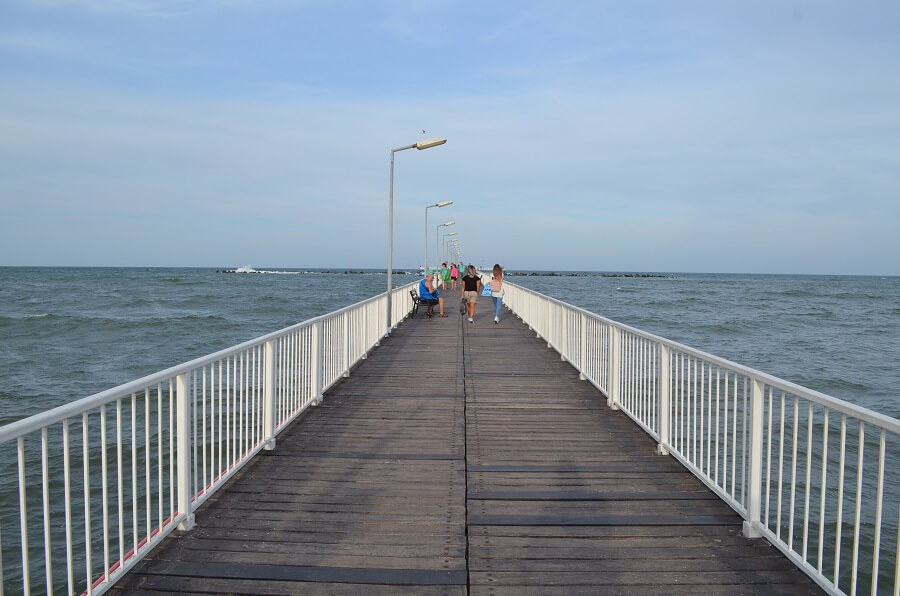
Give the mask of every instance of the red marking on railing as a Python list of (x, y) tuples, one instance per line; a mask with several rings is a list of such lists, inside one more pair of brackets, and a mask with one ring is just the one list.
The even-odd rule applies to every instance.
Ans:
[[(123, 562), (128, 560), (133, 557), (135, 553), (135, 548), (126, 552), (123, 559), (112, 564), (107, 572), (99, 576), (91, 585), (91, 590), (95, 589), (104, 582), (108, 580), (109, 576), (118, 569), (123, 566)], [(151, 539), (162, 531), (162, 529), (168, 526), (177, 515), (177, 511), (176, 514), (171, 515), (163, 521), (162, 526), (157, 527), (152, 530), (150, 536), (140, 541), (137, 548), (138, 550)], [(88, 592), (86, 589), (81, 596), (86, 596)]]

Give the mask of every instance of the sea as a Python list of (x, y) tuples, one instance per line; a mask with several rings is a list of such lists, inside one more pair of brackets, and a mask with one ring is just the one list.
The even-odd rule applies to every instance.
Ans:
[[(117, 268), (0, 267), (0, 426), (24, 418), (367, 299), (387, 290), (384, 270), (255, 268), (246, 266), (232, 269), (135, 267)], [(896, 418), (900, 415), (900, 277), (548, 271), (508, 270), (506, 280), (625, 324)], [(17, 522), (16, 500), (12, 495), (15, 470), (11, 460), (0, 472), (0, 519), (13, 528)], [(398, 286), (420, 279), (416, 271), (394, 271), (393, 282)], [(475, 324), (494, 325), (487, 305), (480, 303)], [(15, 535), (4, 532), (4, 551), (16, 552)], [(888, 484), (900, 483), (900, 471), (888, 469)], [(4, 580), (15, 586), (14, 556)], [(864, 527), (862, 540), (871, 542), (871, 530)]]
[[(234, 268), (154, 268), (0, 267), (0, 426), (346, 306), (386, 291), (386, 271), (358, 269), (291, 269), (242, 266)], [(614, 320), (896, 418), (900, 417), (900, 276), (849, 276), (508, 270), (506, 280)], [(395, 286), (419, 279), (415, 270), (393, 272)]]

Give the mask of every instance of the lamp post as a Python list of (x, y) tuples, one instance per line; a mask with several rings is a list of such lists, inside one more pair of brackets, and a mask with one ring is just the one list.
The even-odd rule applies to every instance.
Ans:
[(456, 259), (451, 259), (458, 263), (462, 260), (460, 258), (459, 241), (456, 237), (451, 240), (450, 247), (451, 252), (450, 257), (454, 254), (456, 255)]
[(449, 251), (448, 247), (451, 237), (456, 235), (458, 232), (452, 232), (442, 236), (444, 242), (443, 247), (444, 251), (443, 252), (445, 260), (450, 261)]
[(428, 223), (428, 209), (435, 207), (444, 207), (449, 205), (453, 203), (453, 201), (443, 201), (435, 204), (426, 206), (425, 209), (425, 255), (424, 266), (427, 275), (427, 270), (428, 266), (427, 264), (428, 258), (427, 254), (428, 244), (427, 235)]
[(394, 164), (394, 154), (400, 151), (414, 148), (422, 150), (437, 146), (446, 143), (446, 139), (442, 138), (434, 138), (421, 141), (416, 143), (391, 150), (390, 155), (390, 181), (389, 204), (389, 217), (388, 234), (389, 238), (388, 247), (386, 312), (386, 336), (390, 336), (392, 327), (391, 305), (392, 291), (392, 270), (393, 266), (392, 262), (393, 244), (393, 208)]
[[(437, 258), (438, 263), (440, 262), (439, 239), (439, 229), (442, 227), (446, 227), (450, 226), (455, 225), (455, 221), (451, 221), (444, 224), (441, 224), (436, 227), (436, 239), (435, 237), (436, 247), (435, 254)], [(438, 268), (436, 264), (435, 270), (436, 272)]]

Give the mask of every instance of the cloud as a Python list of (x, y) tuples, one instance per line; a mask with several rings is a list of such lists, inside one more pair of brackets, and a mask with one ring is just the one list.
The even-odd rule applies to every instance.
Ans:
[[(424, 205), (449, 198), (464, 254), (547, 268), (728, 270), (728, 258), (754, 270), (813, 267), (813, 255), (821, 255), (821, 266), (866, 262), (871, 270), (896, 270), (897, 241), (889, 229), (900, 224), (897, 133), (900, 129), (900, 83), (892, 74), (900, 45), (885, 31), (868, 34), (869, 20), (856, 14), (843, 30), (834, 20), (841, 9), (804, 7), (802, 20), (772, 3), (750, 10), (691, 1), (677, 10), (658, 3), (619, 5), (526, 3), (520, 12), (438, 2), (362, 7), (359, 15), (328, 3), (239, 5), (214, 16), (208, 2), (166, 4), (184, 20), (177, 28), (151, 18), (97, 33), (109, 4), (81, 2), (87, 25), (48, 19), (43, 28), (12, 22), (0, 45), (54, 57), (0, 73), (0, 198), (14, 204), (17, 221), (40, 222), (43, 237), (68, 236), (74, 220), (84, 233), (152, 224), (174, 237), (166, 254), (184, 264), (215, 264), (227, 254), (241, 264), (379, 266), (385, 261), (389, 150), (429, 135), (449, 138), (443, 147), (395, 156), (395, 262), (412, 267), (421, 261)], [(89, 243), (56, 254), (91, 265), (112, 257), (99, 246)], [(12, 238), (36, 255), (37, 248), (7, 220), (0, 224), (0, 254), (9, 255)], [(157, 254), (138, 242), (115, 256), (138, 261)], [(162, 5), (136, 2), (119, 5), (136, 15)], [(61, 5), (43, 4), (58, 19)]]
[(67, 56), (83, 52), (92, 46), (80, 38), (75, 38), (45, 30), (46, 31), (0, 31), (0, 51), (18, 54), (32, 54), (56, 56)]
[(253, 1), (243, 0), (31, 0), (45, 10), (71, 10), (104, 16), (144, 18), (164, 18), (182, 16), (211, 11), (231, 10), (249, 7), (270, 7), (274, 5), (284, 4), (287, 0), (257, 0)]

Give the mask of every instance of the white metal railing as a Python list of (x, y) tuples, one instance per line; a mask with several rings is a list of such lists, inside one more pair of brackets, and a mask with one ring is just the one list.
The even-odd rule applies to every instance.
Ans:
[[(194, 511), (259, 451), (274, 448), (277, 434), (310, 406), (320, 402), (325, 391), (339, 380), (383, 338), (387, 293), (348, 307), (2, 427), (0, 437), (0, 593), (102, 593), (175, 528), (191, 528)], [(392, 321), (400, 322), (412, 309), (408, 285), (392, 291)]]
[(900, 424), (898, 420), (616, 322), (507, 282), (503, 302), (567, 361), (607, 396), (609, 406), (622, 410), (657, 441), (660, 454), (671, 454), (744, 518), (744, 535), (766, 538), (830, 594), (900, 594), (900, 550), (897, 543), (900, 514)]

